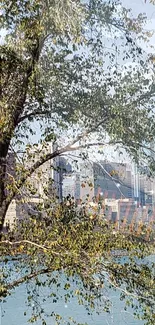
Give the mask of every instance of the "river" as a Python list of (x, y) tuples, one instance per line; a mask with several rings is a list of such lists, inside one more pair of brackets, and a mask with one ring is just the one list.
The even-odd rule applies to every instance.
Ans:
[[(57, 303), (53, 303), (52, 298), (48, 298), (51, 289), (47, 287), (39, 288), (39, 295), (35, 303), (39, 303), (47, 314), (54, 312), (62, 315), (66, 322), (61, 324), (67, 325), (68, 318), (72, 317), (81, 324), (96, 325), (142, 325), (145, 323), (141, 320), (138, 320), (134, 318), (132, 309), (124, 310), (124, 302), (119, 300), (119, 292), (112, 289), (105, 289), (105, 298), (111, 301), (110, 313), (103, 312), (99, 314), (95, 312), (90, 316), (84, 307), (84, 306), (78, 304), (76, 297), (72, 298), (66, 303), (64, 299), (64, 289), (63, 289), (65, 281), (64, 276), (62, 276), (61, 281), (62, 287), (60, 287), (58, 293), (60, 298)], [(5, 299), (5, 302), (1, 303), (0, 310), (0, 325), (28, 325), (28, 320), (31, 315), (33, 306), (28, 306), (26, 302), (27, 292), (27, 287), (24, 283), (17, 288), (13, 291), (11, 295)], [(51, 317), (46, 319), (48, 325), (56, 325), (55, 320)], [(34, 322), (35, 325), (42, 325), (41, 321), (37, 320), (39, 321)], [(73, 289), (75, 289), (75, 284), (72, 283)], [(46, 301), (43, 299), (46, 298)]]
[[(75, 298), (66, 304), (62, 299), (56, 304), (49, 302), (44, 303), (43, 306), (47, 312), (51, 313), (53, 311), (56, 313), (61, 314), (66, 321), (71, 316), (80, 323), (84, 324), (87, 323), (90, 325), (142, 325), (144, 322), (134, 319), (131, 311), (125, 312), (123, 308), (124, 306), (123, 302), (120, 302), (118, 294), (115, 292), (110, 292), (108, 296), (112, 302), (111, 314), (108, 314), (104, 312), (99, 315), (94, 312), (90, 317), (83, 306), (79, 306)], [(26, 292), (24, 286), (19, 287), (21, 288), (16, 289), (15, 293), (6, 300), (6, 303), (1, 304), (1, 325), (28, 325), (27, 321), (30, 317), (32, 309), (25, 304), (26, 296)], [(47, 325), (56, 325), (55, 321), (51, 318), (47, 320)], [(41, 321), (38, 321), (33, 324), (41, 325)], [(26, 316), (23, 315), (26, 310)]]

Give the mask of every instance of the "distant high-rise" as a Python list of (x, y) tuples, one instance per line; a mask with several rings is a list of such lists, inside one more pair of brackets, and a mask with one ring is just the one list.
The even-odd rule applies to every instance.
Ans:
[[(66, 185), (64, 184), (67, 184), (67, 177), (68, 179), (68, 184), (70, 179), (68, 176), (71, 174), (72, 174), (72, 168), (71, 164), (67, 162), (67, 160), (63, 157), (59, 156), (61, 157), (57, 157), (56, 162), (57, 177), (58, 191), (59, 201), (61, 202), (63, 199), (63, 197), (66, 197), (67, 193)], [(72, 194), (69, 192), (72, 191), (70, 190), (69, 189), (68, 194)]]
[(133, 177), (134, 181), (134, 199), (137, 201), (139, 201), (140, 193), (140, 189), (139, 176), (138, 169), (136, 164), (134, 164), (134, 174), (133, 172), (134, 179)]
[(93, 198), (95, 193), (94, 192), (94, 164), (90, 162), (84, 162), (80, 164), (80, 199), (84, 201), (87, 200), (92, 201)]
[(113, 162), (101, 161), (97, 163), (93, 163), (88, 161), (79, 164), (79, 172), (73, 172), (69, 175), (67, 174), (63, 176), (63, 185), (62, 187), (63, 197), (69, 194), (75, 197), (73, 198), (80, 199), (83, 201), (92, 201), (95, 196), (98, 196), (99, 192), (102, 192), (105, 197), (118, 199), (125, 198), (134, 199), (134, 188), (133, 177), (131, 167), (129, 164), (121, 164)]
[(100, 188), (104, 195), (108, 196), (110, 198), (117, 198), (115, 199), (124, 198), (122, 197), (127, 198), (133, 199), (134, 197), (134, 190), (133, 177), (131, 167), (129, 164), (122, 164), (115, 162), (99, 161), (101, 162), (95, 163), (94, 164), (94, 174), (95, 190), (95, 194), (96, 196), (98, 192), (98, 188)]
[[(40, 197), (45, 198), (48, 192), (54, 195), (58, 198), (61, 197), (61, 182), (60, 163), (60, 159), (62, 159), (58, 156), (54, 158), (49, 160), (44, 163), (29, 177), (29, 181), (34, 191), (33, 197)], [(56, 144), (50, 143), (47, 144), (34, 146), (33, 148), (30, 148), (29, 153), (26, 153), (24, 161), (25, 165), (25, 168), (29, 168), (44, 155), (49, 154), (56, 150), (57, 147)]]
[(64, 175), (62, 185), (62, 193), (63, 199), (68, 197), (69, 196), (77, 200), (80, 198), (80, 188), (79, 175), (76, 173), (70, 173), (72, 174), (68, 174)]
[(154, 205), (155, 201), (155, 178), (151, 177), (149, 177), (147, 173), (148, 169), (148, 166), (138, 167), (134, 164), (134, 169), (133, 167), (134, 173), (133, 172), (134, 186), (134, 199), (142, 206), (149, 205)]
[(87, 200), (91, 202), (94, 196), (94, 183), (93, 168), (93, 164), (88, 162), (84, 162), (79, 164), (79, 170), (73, 172), (73, 171), (64, 173), (63, 177), (62, 186), (62, 194), (63, 198), (68, 197), (66, 196), (71, 195), (76, 200), (80, 200), (85, 201)]

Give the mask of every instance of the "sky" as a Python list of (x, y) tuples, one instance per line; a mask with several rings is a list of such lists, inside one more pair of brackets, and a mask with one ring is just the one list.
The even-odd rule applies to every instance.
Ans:
[[(141, 13), (145, 13), (147, 16), (147, 23), (145, 28), (149, 30), (154, 30), (154, 35), (150, 40), (150, 45), (151, 45), (155, 46), (155, 5), (151, 4), (149, 0), (140, 0), (122, 0), (122, 4), (127, 8), (132, 10), (133, 16), (136, 16)], [(141, 43), (141, 45), (148, 53), (153, 52), (155, 53), (155, 49), (153, 50), (148, 44), (148, 48), (145, 43)]]
[(142, 12), (145, 12), (147, 15), (148, 19), (155, 18), (155, 6), (151, 4), (149, 0), (122, 0), (122, 4), (127, 8), (132, 9), (133, 15), (136, 15)]

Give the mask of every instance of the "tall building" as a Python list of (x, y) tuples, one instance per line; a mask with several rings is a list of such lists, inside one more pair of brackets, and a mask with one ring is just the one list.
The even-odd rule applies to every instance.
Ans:
[[(44, 201), (47, 197), (47, 196), (51, 197), (52, 195), (56, 198), (59, 199), (61, 195), (61, 190), (62, 186), (60, 180), (61, 176), (59, 168), (60, 162), (58, 156), (57, 158), (51, 159), (41, 165), (27, 180), (26, 184), (20, 190), (18, 194), (10, 205), (7, 212), (5, 226), (8, 224), (13, 225), (14, 219), (21, 219), (26, 216), (30, 214), (35, 214), (35, 209), (37, 204)], [(15, 161), (15, 157), (11, 155), (8, 160), (7, 173), (7, 178), (14, 177), (18, 178), (19, 176), (15, 173), (16, 168), (16, 164), (18, 164), (18, 170), (22, 169), (24, 166), (26, 170), (32, 166), (44, 155), (52, 152), (56, 149), (51, 143), (43, 146), (42, 145), (34, 146), (23, 156), (23, 164)], [(25, 171), (23, 169), (22, 173)]]
[(133, 172), (134, 179), (133, 177), (134, 181), (134, 197), (135, 201), (139, 201), (140, 192), (140, 188), (139, 175), (138, 169), (136, 164), (134, 164), (134, 174)]
[[(64, 174), (63, 177), (62, 187), (63, 197), (68, 195), (67, 194), (71, 194), (78, 199), (78, 198), (83, 201), (93, 201), (94, 196), (98, 196), (99, 192), (102, 192), (105, 197), (118, 199), (125, 198), (134, 199), (134, 188), (133, 177), (131, 167), (129, 164), (121, 164), (113, 162), (101, 161), (97, 163), (92, 163), (87, 161), (79, 164), (79, 171), (76, 173), (70, 173), (70, 175)], [(78, 193), (75, 196), (75, 192)]]
[(134, 197), (137, 202), (142, 206), (148, 205), (152, 205), (152, 207), (155, 203), (155, 178), (149, 176), (147, 170), (148, 172), (148, 170), (147, 166), (146, 166), (139, 168), (138, 167), (134, 165)]
[(67, 172), (63, 174), (62, 187), (62, 194), (63, 198), (68, 197), (66, 196), (71, 195), (76, 200), (80, 200), (85, 201), (87, 200), (91, 202), (94, 196), (94, 181), (93, 168), (93, 164), (88, 162), (86, 163), (84, 162), (79, 164), (79, 170), (74, 172), (70, 170)]
[(72, 174), (68, 174), (64, 175), (63, 179), (62, 188), (62, 193), (63, 199), (68, 197), (69, 196), (77, 200), (80, 198), (80, 188), (79, 175), (76, 173), (70, 173)]
[(133, 199), (134, 197), (134, 190), (133, 177), (131, 167), (129, 164), (122, 164), (115, 162), (100, 161), (99, 163), (94, 163), (94, 176), (95, 190), (95, 194), (96, 196), (98, 192), (98, 188), (100, 188), (103, 193), (103, 195), (105, 195), (110, 198), (114, 198), (118, 199), (123, 198), (128, 198)]
[(80, 186), (80, 199), (83, 201), (87, 201), (85, 200), (92, 201), (95, 194), (94, 189), (94, 164), (90, 162), (82, 162), (84, 163), (80, 163), (79, 173), (80, 175), (80, 180), (79, 178)]
[[(60, 182), (60, 172), (59, 168), (60, 162), (60, 158), (59, 157), (55, 157), (55, 158), (49, 160), (44, 163), (36, 170), (33, 173), (29, 178), (30, 185), (32, 189), (32, 191), (30, 191), (30, 196), (37, 197), (45, 198), (48, 192), (54, 195), (59, 198), (60, 196), (61, 189)], [(25, 167), (26, 168), (31, 168), (32, 165), (36, 162), (44, 155), (49, 154), (56, 150), (56, 145), (52, 143), (49, 143), (44, 145), (38, 145), (31, 148), (30, 149), (28, 153), (26, 153), (24, 161)]]
[[(57, 180), (59, 183), (59, 201), (61, 202), (66, 195), (67, 191), (67, 189), (65, 189), (65, 181), (64, 181), (71, 173), (72, 175), (72, 168), (71, 164), (67, 162), (67, 160), (63, 157), (59, 156), (61, 157), (57, 157)], [(68, 181), (69, 183), (69, 178)]]

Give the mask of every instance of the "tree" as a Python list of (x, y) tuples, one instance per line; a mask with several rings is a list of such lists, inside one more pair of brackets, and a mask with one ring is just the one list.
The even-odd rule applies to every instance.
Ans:
[[(26, 129), (30, 128), (29, 121), (39, 120), (43, 129), (42, 119), (46, 118), (49, 124), (44, 133), (45, 140), (55, 137), (57, 127), (69, 127), (76, 123), (80, 129), (73, 141), (60, 149), (37, 162), (30, 170), (26, 170), (23, 175), (18, 177), (17, 188), (21, 187), (27, 178), (28, 174), (32, 174), (37, 167), (47, 160), (68, 151), (72, 150), (73, 145), (98, 129), (99, 136), (103, 140), (103, 132), (111, 136), (111, 143), (121, 143), (136, 159), (138, 149), (143, 147), (145, 137), (145, 145), (150, 147), (150, 142), (154, 135), (153, 101), (154, 91), (154, 82), (149, 83), (149, 79), (146, 75), (149, 64), (141, 62), (140, 69), (136, 69), (132, 76), (130, 71), (122, 75), (120, 71), (119, 52), (121, 52), (121, 61), (132, 56), (136, 61), (136, 56), (141, 50), (134, 42), (130, 36), (134, 31), (141, 36), (140, 29), (144, 19), (140, 14), (137, 20), (132, 20), (124, 8), (119, 18), (118, 14), (117, 3), (107, 4), (101, 1), (91, 1), (86, 5), (72, 1), (64, 2), (49, 2), (44, 5), (37, 1), (31, 3), (27, 1), (17, 2), (12, 2), (2, 1), (2, 20), (1, 24), (8, 32), (7, 39), (1, 47), (1, 140), (0, 144), (1, 160), (1, 188), (0, 192), (1, 220), (1, 229), (3, 226), (6, 212), (12, 199), (16, 195), (16, 190), (6, 193), (6, 168), (9, 151), (16, 150), (15, 144), (20, 142)], [(121, 32), (131, 55), (127, 53), (123, 42), (122, 51), (118, 50), (114, 39), (112, 50), (107, 50), (100, 38), (105, 29), (108, 34), (110, 27), (112, 32)], [(103, 58), (110, 57), (110, 65), (105, 64)], [(72, 18), (66, 22), (66, 15)], [(54, 125), (54, 131), (51, 125), (51, 120)], [(145, 149), (142, 154), (147, 155)], [(62, 117), (58, 119), (58, 114)], [(31, 127), (30, 132), (34, 132)]]
[[(99, 240), (100, 232), (94, 232), (94, 224), (84, 215), (84, 223), (74, 221), (73, 225), (59, 219), (62, 213), (66, 219), (66, 206), (60, 214), (61, 209), (59, 205), (53, 218), (55, 232), (60, 232), (60, 242), (64, 236), (64, 232), (69, 233), (67, 238), (63, 245), (56, 241), (56, 251), (51, 250), (54, 234), (53, 229), (46, 233), (48, 219), (53, 215), (51, 203), (44, 216), (41, 215), (41, 221), (33, 217), (27, 226), (27, 218), (23, 226), (16, 230), (16, 234), (9, 234), (7, 239), (2, 234), (6, 213), (10, 203), (14, 198), (19, 199), (21, 189), (25, 186), (29, 187), (28, 181), (32, 174), (47, 161), (68, 152), (81, 148), (86, 153), (87, 148), (95, 144), (105, 145), (107, 134), (110, 139), (109, 144), (123, 145), (137, 162), (142, 158), (149, 161), (150, 165), (153, 171), (153, 150), (150, 146), (150, 142), (154, 139), (154, 76), (151, 69), (152, 65), (141, 49), (133, 39), (134, 34), (142, 38), (142, 28), (145, 18), (141, 15), (136, 19), (132, 19), (129, 12), (123, 8), (121, 12), (117, 2), (91, 1), (84, 3), (72, 0), (64, 1), (23, 1), (2, 1), (1, 26), (6, 29), (7, 35), (5, 40), (1, 47), (1, 80), (0, 91), (1, 95), (0, 142), (0, 225), (3, 252), (3, 243), (15, 246), (14, 253), (30, 251), (30, 258), (26, 265), (33, 265), (35, 259), (38, 254), (48, 252), (45, 256), (46, 268), (41, 269), (43, 273), (48, 273), (62, 268), (75, 270), (81, 277), (86, 265), (86, 285), (90, 288), (88, 275), (95, 271), (96, 255), (96, 246), (101, 245), (99, 251), (103, 253), (103, 245)], [(35, 161), (29, 166), (24, 166), (21, 156), (18, 152), (18, 148), (21, 142), (25, 143), (24, 133), (29, 129), (29, 135), (33, 133), (33, 124), (39, 120), (42, 130), (42, 148), (46, 149), (48, 142), (57, 140), (59, 144), (61, 131), (65, 132), (69, 127), (74, 129), (72, 140), (48, 154), (44, 149), (36, 160), (40, 147), (33, 153), (27, 148), (27, 156)], [(13, 176), (8, 173), (9, 155), (12, 151), (20, 161)], [(114, 38), (110, 44), (110, 50), (105, 42), (106, 37), (103, 38), (103, 31), (109, 35), (114, 32)], [(86, 241), (92, 236), (96, 238), (92, 257), (90, 252), (92, 247), (90, 242), (87, 253)], [(132, 69), (128, 69), (127, 64), (131, 57), (138, 64)], [(118, 272), (120, 281), (131, 276), (126, 267), (122, 278)], [(75, 251), (71, 249), (69, 242), (73, 244), (74, 234), (75, 227)], [(81, 231), (81, 243), (77, 245), (78, 232)], [(4, 288), (3, 293), (7, 293), (7, 288), (4, 280)], [(95, 137), (95, 141), (89, 141), (91, 134)], [(45, 236), (48, 236), (48, 246), (46, 246)], [(42, 202), (37, 211), (43, 210)], [(122, 248), (124, 244), (119, 241), (118, 246)], [(119, 70), (123, 64), (124, 74)], [(80, 259), (85, 254), (87, 261)], [(64, 253), (59, 252), (59, 244)], [(54, 256), (53, 266), (49, 267)], [(103, 231), (103, 237), (109, 236), (109, 231), (105, 236)], [(150, 81), (150, 70), (153, 76)], [(30, 278), (36, 275), (31, 272)], [(8, 238), (12, 235), (13, 242)], [(11, 254), (10, 247), (7, 254)], [(78, 259), (74, 262), (75, 255)], [(36, 233), (38, 237), (35, 243)], [(42, 226), (43, 232), (39, 231)], [(113, 267), (111, 274), (115, 271)]]

